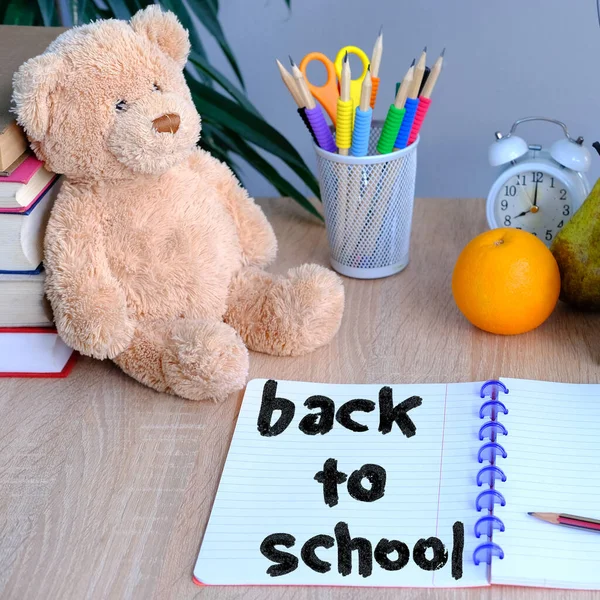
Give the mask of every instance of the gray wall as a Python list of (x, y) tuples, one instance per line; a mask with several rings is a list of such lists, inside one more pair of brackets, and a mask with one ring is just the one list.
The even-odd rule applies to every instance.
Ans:
[[(600, 33), (594, 0), (293, 0), (290, 14), (283, 0), (220, 0), (223, 26), (246, 78), (248, 96), (268, 120), (286, 136), (314, 170), (315, 162), (309, 136), (295, 112), (295, 105), (281, 81), (274, 61), (292, 55), (298, 63), (308, 51), (319, 50), (333, 58), (341, 46), (354, 43), (370, 54), (379, 26), (384, 24), (384, 48), (380, 89), (374, 117), (383, 118), (393, 97), (395, 82), (402, 76), (413, 57), (427, 44), (432, 58), (446, 45), (446, 67), (436, 89), (431, 109), (423, 129), (419, 157), (417, 192), (420, 196), (466, 197), (485, 196), (496, 172), (487, 164), (487, 150), (496, 129), (506, 132), (516, 118), (537, 114), (564, 120), (573, 136), (583, 135), (588, 145), (600, 138)], [(555, 126), (543, 123), (522, 125), (521, 133), (529, 143), (550, 143), (563, 133)], [(272, 186), (245, 168), (245, 182), (254, 196), (274, 194)], [(589, 175), (593, 183), (600, 175), (600, 157), (594, 152), (593, 167)], [(227, 70), (223, 59), (211, 44), (210, 52), (216, 64)]]

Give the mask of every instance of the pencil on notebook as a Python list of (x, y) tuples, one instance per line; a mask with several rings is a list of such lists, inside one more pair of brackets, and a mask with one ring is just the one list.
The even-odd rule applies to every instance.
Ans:
[(567, 514), (552, 513), (530, 512), (528, 514), (538, 519), (552, 524), (592, 531), (600, 533), (600, 520), (583, 517)]
[(383, 27), (382, 25), (375, 43), (371, 59), (371, 73), (372, 87), (370, 101), (371, 108), (374, 109), (375, 107), (377, 96), (380, 81), (379, 74), (383, 49)]
[(444, 48), (431, 70), (426, 82), (423, 87), (419, 100), (419, 104), (415, 116), (408, 142), (410, 144), (414, 142), (418, 136), (423, 123), (431, 103), (431, 96), (441, 72), (443, 64), (445, 52)]
[[(336, 152), (336, 145), (330, 130), (325, 120), (322, 110), (316, 103), (310, 91), (303, 75), (290, 56), (289, 58), (292, 66), (293, 82), (295, 83), (297, 91), (308, 125), (309, 130), (313, 136), (316, 145), (330, 152)], [(283, 81), (287, 83), (288, 79)]]

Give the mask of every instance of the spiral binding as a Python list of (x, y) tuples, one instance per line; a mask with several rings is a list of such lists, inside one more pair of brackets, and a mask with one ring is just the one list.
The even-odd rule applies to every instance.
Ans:
[(475, 524), (474, 531), (477, 538), (485, 536), (487, 541), (477, 546), (474, 551), (473, 558), (475, 565), (485, 562), (490, 565), (494, 556), (504, 559), (504, 553), (501, 547), (493, 541), (494, 531), (505, 532), (504, 524), (499, 517), (494, 514), (496, 505), (502, 507), (506, 505), (506, 501), (502, 493), (497, 489), (496, 482), (506, 482), (506, 475), (497, 463), (499, 458), (505, 459), (507, 455), (506, 451), (498, 441), (499, 437), (508, 435), (507, 429), (498, 419), (499, 415), (508, 413), (506, 406), (498, 400), (499, 393), (509, 394), (509, 390), (500, 381), (490, 380), (481, 387), (480, 394), (481, 399), (489, 398), (480, 407), (479, 415), (481, 419), (488, 419), (479, 430), (479, 440), (485, 443), (479, 448), (478, 457), (478, 463), (488, 462), (489, 464), (480, 469), (476, 478), (478, 487), (487, 486), (476, 498), (475, 505), (478, 512), (487, 511), (486, 515), (480, 518)]

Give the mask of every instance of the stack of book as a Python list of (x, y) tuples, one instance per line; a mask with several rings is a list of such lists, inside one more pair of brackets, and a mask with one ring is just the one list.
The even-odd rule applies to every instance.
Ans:
[(46, 225), (62, 179), (48, 170), (31, 152), (25, 134), (15, 121), (10, 109), (13, 74), (26, 59), (42, 52), (60, 31), (54, 29), (36, 28), (23, 40), (23, 28), (2, 27), (0, 38), (0, 53), (3, 57), (0, 73), (0, 335), (0, 376), (66, 376), (72, 364), (72, 351), (59, 338), (53, 325), (52, 312), (44, 294), (43, 243)]

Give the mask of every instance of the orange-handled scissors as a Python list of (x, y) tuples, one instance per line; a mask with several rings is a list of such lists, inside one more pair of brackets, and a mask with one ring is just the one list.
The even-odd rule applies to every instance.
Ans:
[[(358, 56), (363, 64), (363, 70), (360, 77), (351, 81), (351, 97), (355, 105), (358, 105), (360, 101), (360, 89), (370, 61), (366, 53), (359, 48), (354, 46), (344, 46), (338, 53), (334, 63), (325, 55), (319, 52), (312, 52), (305, 56), (300, 63), (299, 67), (304, 76), (310, 91), (323, 107), (331, 119), (334, 125), (336, 125), (337, 102), (339, 95), (339, 86), (338, 81), (341, 77), (342, 62), (347, 52)], [(311, 83), (307, 75), (307, 66), (313, 61), (321, 62), (327, 71), (327, 80), (323, 86), (317, 86)]]

